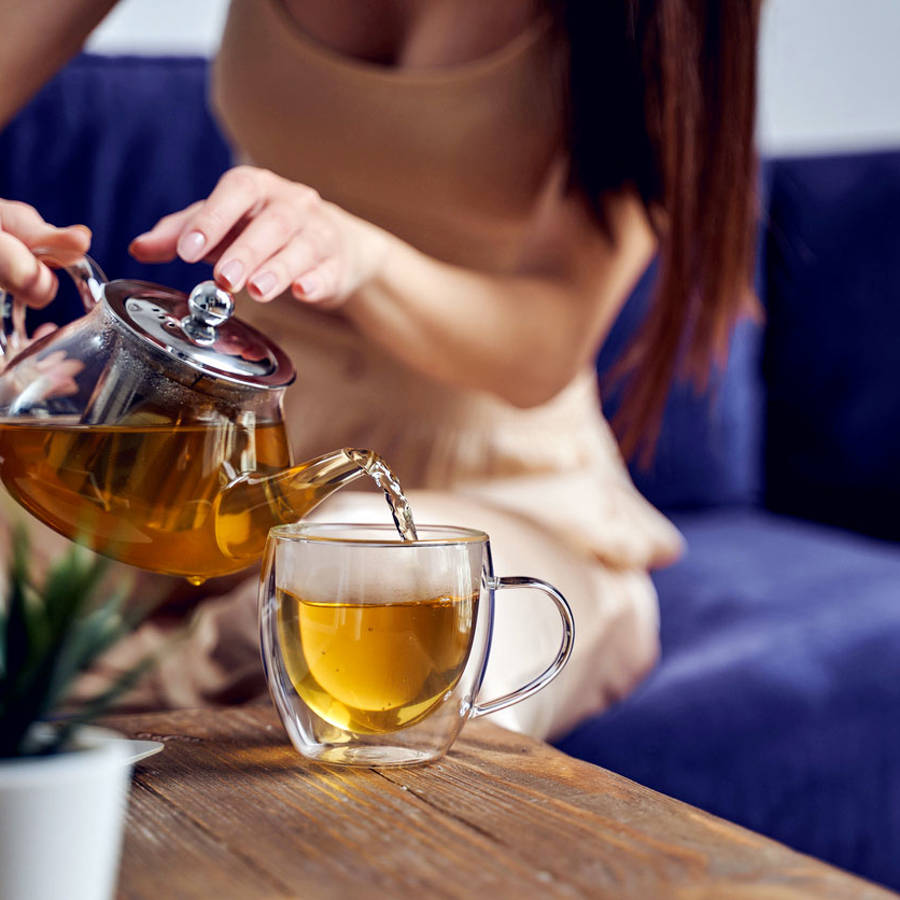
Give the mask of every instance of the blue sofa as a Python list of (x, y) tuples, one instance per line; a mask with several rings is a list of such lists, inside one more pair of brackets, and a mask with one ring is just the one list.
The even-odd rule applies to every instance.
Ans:
[[(712, 397), (697, 397), (689, 387), (676, 387), (668, 404), (661, 441), (652, 468), (632, 473), (640, 489), (679, 524), (690, 547), (683, 561), (655, 576), (662, 612), (662, 661), (640, 688), (620, 705), (584, 723), (558, 742), (560, 748), (877, 881), (900, 888), (900, 538), (898, 517), (900, 444), (900, 156), (899, 152), (834, 158), (774, 160), (763, 168), (765, 204), (757, 274), (767, 322), (738, 328), (728, 366), (716, 375)], [(94, 229), (94, 253), (115, 277), (141, 277), (186, 288), (197, 280), (196, 270), (177, 262), (145, 270), (127, 255), (127, 242), (160, 216), (206, 194), (229, 163), (229, 153), (204, 107), (206, 64), (198, 60), (83, 57), (69, 65), (0, 136), (0, 196), (33, 202), (52, 222), (84, 221)], [(651, 269), (637, 288), (597, 361), (603, 374), (640, 319), (655, 275)], [(608, 412), (618, 403), (614, 384), (604, 399)]]

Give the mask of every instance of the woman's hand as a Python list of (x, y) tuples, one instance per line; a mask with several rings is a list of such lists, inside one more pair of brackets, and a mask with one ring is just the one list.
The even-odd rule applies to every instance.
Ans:
[(161, 219), (152, 230), (134, 239), (129, 250), (141, 262), (164, 262), (177, 255), (189, 263), (204, 259), (215, 263), (214, 278), (223, 288), (235, 292), (246, 287), (252, 298), (268, 302), (289, 289), (296, 298), (335, 308), (374, 276), (380, 266), (390, 239), (383, 231), (322, 200), (314, 190), (261, 169), (241, 165), (226, 172), (208, 198)]
[(0, 287), (25, 301), (28, 306), (41, 307), (52, 301), (58, 286), (57, 278), (48, 266), (34, 251), (40, 249), (42, 257), (52, 263), (63, 264), (73, 262), (87, 252), (92, 234), (84, 225), (78, 225), (58, 228), (47, 223), (33, 207), (21, 202), (0, 200)]

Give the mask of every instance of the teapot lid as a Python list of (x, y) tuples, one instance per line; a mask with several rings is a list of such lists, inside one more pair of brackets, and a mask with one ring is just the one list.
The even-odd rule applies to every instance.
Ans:
[(165, 352), (169, 356), (214, 378), (253, 388), (276, 388), (286, 386), (294, 380), (295, 370), (289, 358), (275, 343), (247, 323), (231, 317), (235, 306), (232, 296), (211, 281), (199, 283), (188, 296), (179, 291), (140, 281), (117, 280), (104, 285), (104, 293), (108, 306), (119, 320), (140, 338)]

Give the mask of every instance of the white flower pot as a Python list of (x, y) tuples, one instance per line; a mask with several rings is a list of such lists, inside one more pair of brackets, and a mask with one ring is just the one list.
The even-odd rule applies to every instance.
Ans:
[(131, 768), (126, 742), (113, 732), (93, 727), (82, 727), (76, 730), (70, 749), (56, 755), (0, 760), (0, 900), (106, 900), (114, 895)]

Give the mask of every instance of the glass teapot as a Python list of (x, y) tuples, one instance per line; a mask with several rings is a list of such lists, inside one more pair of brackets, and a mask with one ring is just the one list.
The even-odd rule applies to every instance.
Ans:
[(201, 283), (189, 294), (141, 281), (108, 281), (94, 262), (87, 258), (65, 268), (76, 284), (86, 315), (29, 343), (25, 333), (23, 304), (0, 293), (5, 327), (0, 330), (0, 480), (15, 499), (40, 520), (69, 538), (86, 540), (96, 551), (144, 569), (187, 577), (194, 582), (244, 569), (261, 556), (269, 526), (298, 520), (342, 484), (364, 473), (378, 458), (368, 451), (340, 450), (294, 466), (282, 416), (283, 392), (296, 375), (285, 353), (263, 334), (232, 316), (234, 299), (212, 282)]

